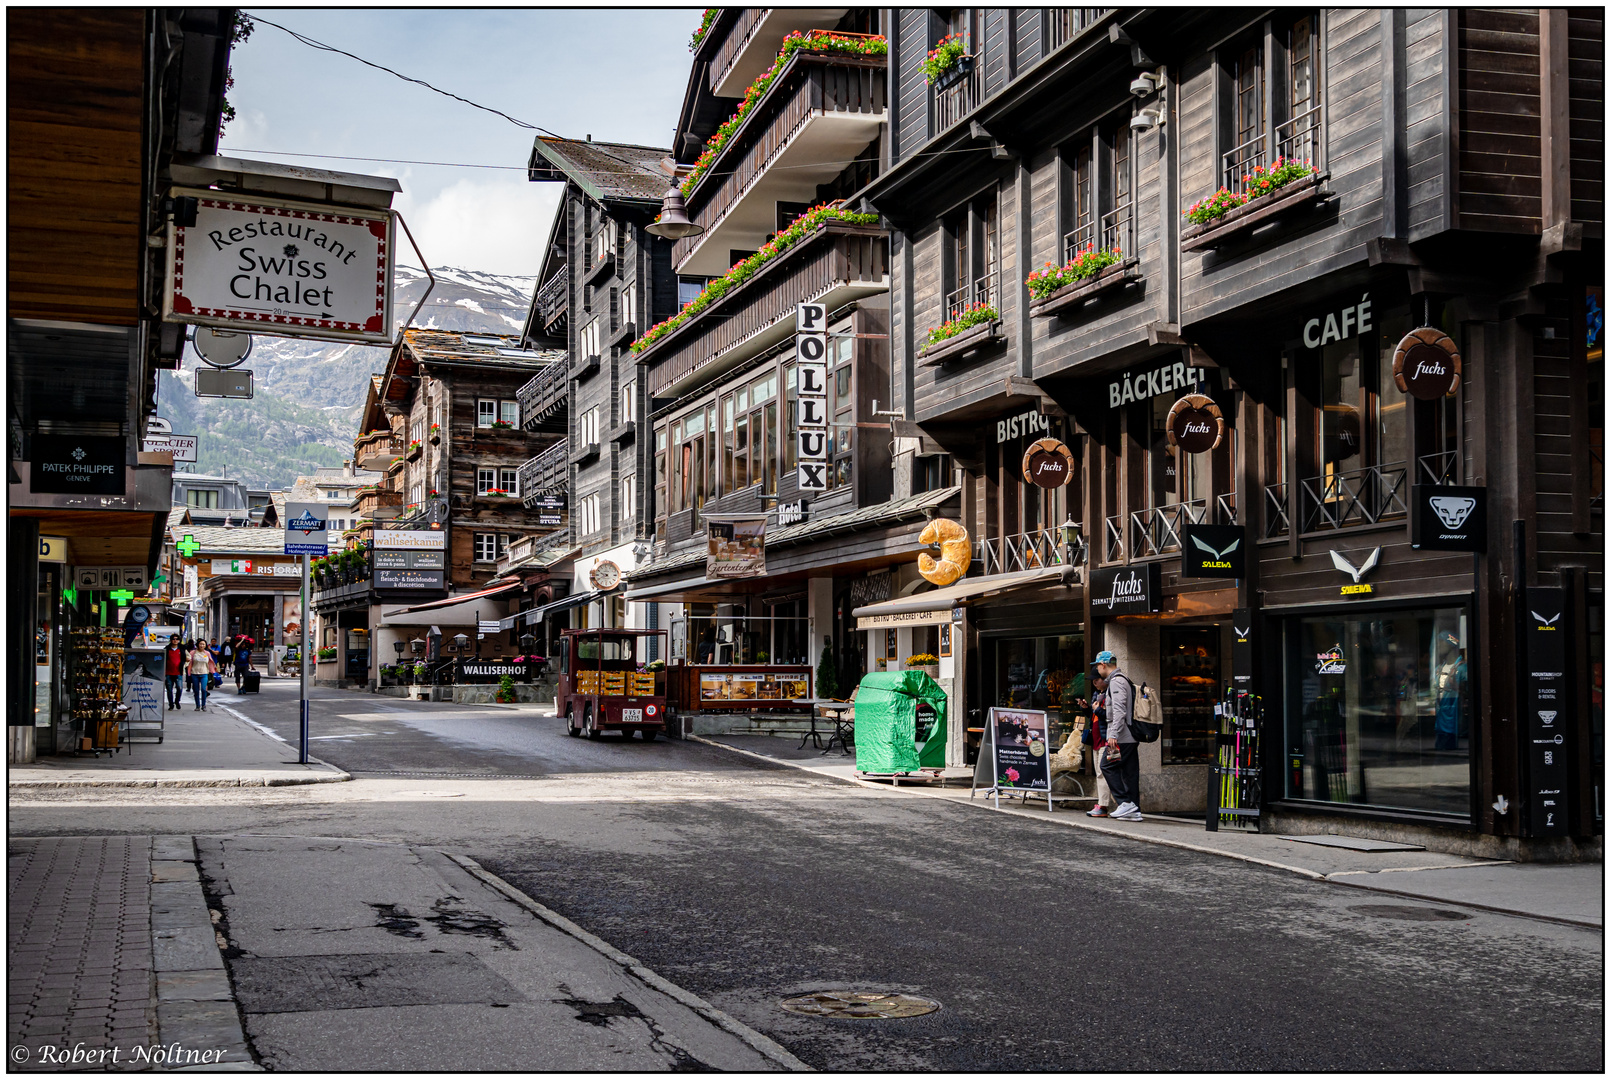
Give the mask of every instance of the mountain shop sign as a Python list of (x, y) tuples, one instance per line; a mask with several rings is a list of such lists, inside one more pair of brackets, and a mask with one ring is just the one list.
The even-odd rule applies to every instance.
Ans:
[(168, 321), (272, 333), (276, 335), (390, 343), (395, 225), (391, 212), (262, 198), (232, 198), (218, 191), (174, 189), (173, 194), (199, 200), (195, 226), (169, 225), (163, 318)]

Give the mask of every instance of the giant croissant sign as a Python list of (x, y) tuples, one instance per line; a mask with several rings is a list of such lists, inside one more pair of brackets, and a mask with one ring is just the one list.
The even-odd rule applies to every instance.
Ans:
[(254, 197), (237, 198), (219, 191), (174, 189), (173, 194), (199, 200), (195, 226), (169, 225), (163, 320), (280, 335), (390, 343), (394, 222), (391, 212)]

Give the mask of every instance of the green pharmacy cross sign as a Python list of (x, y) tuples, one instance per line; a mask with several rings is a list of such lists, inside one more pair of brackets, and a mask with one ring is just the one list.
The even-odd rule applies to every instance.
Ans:
[(176, 543), (176, 547), (180, 554), (187, 558), (193, 557), (202, 547), (198, 542), (194, 540), (192, 535), (186, 534), (183, 539)]
[(66, 604), (70, 606), (76, 605), (77, 599), (77, 589), (70, 585), (62, 589), (62, 597)]
[(135, 595), (133, 592), (125, 589), (121, 589), (110, 592), (110, 599), (121, 603), (124, 602), (132, 601)]

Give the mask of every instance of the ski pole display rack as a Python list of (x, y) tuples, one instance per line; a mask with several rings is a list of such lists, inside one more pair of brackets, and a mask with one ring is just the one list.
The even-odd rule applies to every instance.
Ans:
[(116, 752), (121, 746), (127, 731), (127, 707), (123, 702), (125, 649), (123, 632), (119, 627), (77, 628), (70, 633), (73, 650), (72, 715), (97, 756), (102, 752)]
[(1209, 775), (1207, 831), (1217, 831), (1222, 826), (1258, 830), (1262, 785), (1259, 751), (1259, 738), (1263, 717), (1262, 697), (1229, 688), (1224, 697), (1214, 708), (1218, 723), (1215, 764)]

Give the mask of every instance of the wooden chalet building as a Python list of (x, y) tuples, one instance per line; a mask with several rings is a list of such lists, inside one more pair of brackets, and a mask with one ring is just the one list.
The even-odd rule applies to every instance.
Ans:
[[(1603, 390), (1603, 12), (1599, 9), (1194, 9), (903, 9), (890, 29), (888, 166), (864, 194), (891, 225), (893, 401), (962, 467), (961, 519), (976, 541), (970, 588), (1009, 585), (997, 600), (958, 600), (964, 709), (1016, 703), (1058, 713), (1097, 649), (1114, 649), (1128, 673), (1162, 691), (1163, 739), (1142, 748), (1142, 809), (1202, 811), (1215, 744), (1214, 704), (1233, 680), (1262, 696), (1265, 827), (1436, 837), (1442, 850), (1541, 855), (1597, 850), (1603, 821)], [(1044, 488), (1025, 480), (1025, 451), (1038, 440), (1059, 439), (1073, 454), (1068, 484)], [(1400, 342), (1418, 329), (1460, 355), (1458, 381), (1424, 352), (1394, 381)], [(1208, 578), (1187, 529), (1216, 524), (1215, 560), (1241, 576)], [(961, 35), (964, 54), (931, 83), (921, 64), (946, 34)], [(1064, 575), (1063, 523), (1080, 526), (1089, 560)], [(1097, 255), (1068, 275), (1043, 286), (1029, 276)], [(972, 325), (930, 344), (932, 331), (957, 318)], [(1176, 422), (1192, 408), (1209, 445)]]
[(519, 423), (517, 390), (535, 374), (564, 361), (560, 353), (525, 348), (518, 337), (415, 329), (403, 330), (383, 374), (373, 378), (354, 448), (356, 465), (382, 472), (385, 479), (357, 494), (358, 525), (344, 535), (356, 553), (315, 583), (313, 607), (320, 620), (318, 645), (338, 651), (318, 668), (320, 681), (376, 683), (378, 666), (416, 655), (411, 644), (398, 654), (393, 643), (422, 640), (434, 625), (445, 643), (464, 632), (482, 656), (515, 655), (522, 651), (516, 633), (497, 633), (478, 639), (478, 623), (503, 617), (522, 592), (521, 583), (505, 579), (498, 569), (512, 546), (555, 530), (524, 505), (520, 489), (520, 466), (553, 439), (526, 431)]

